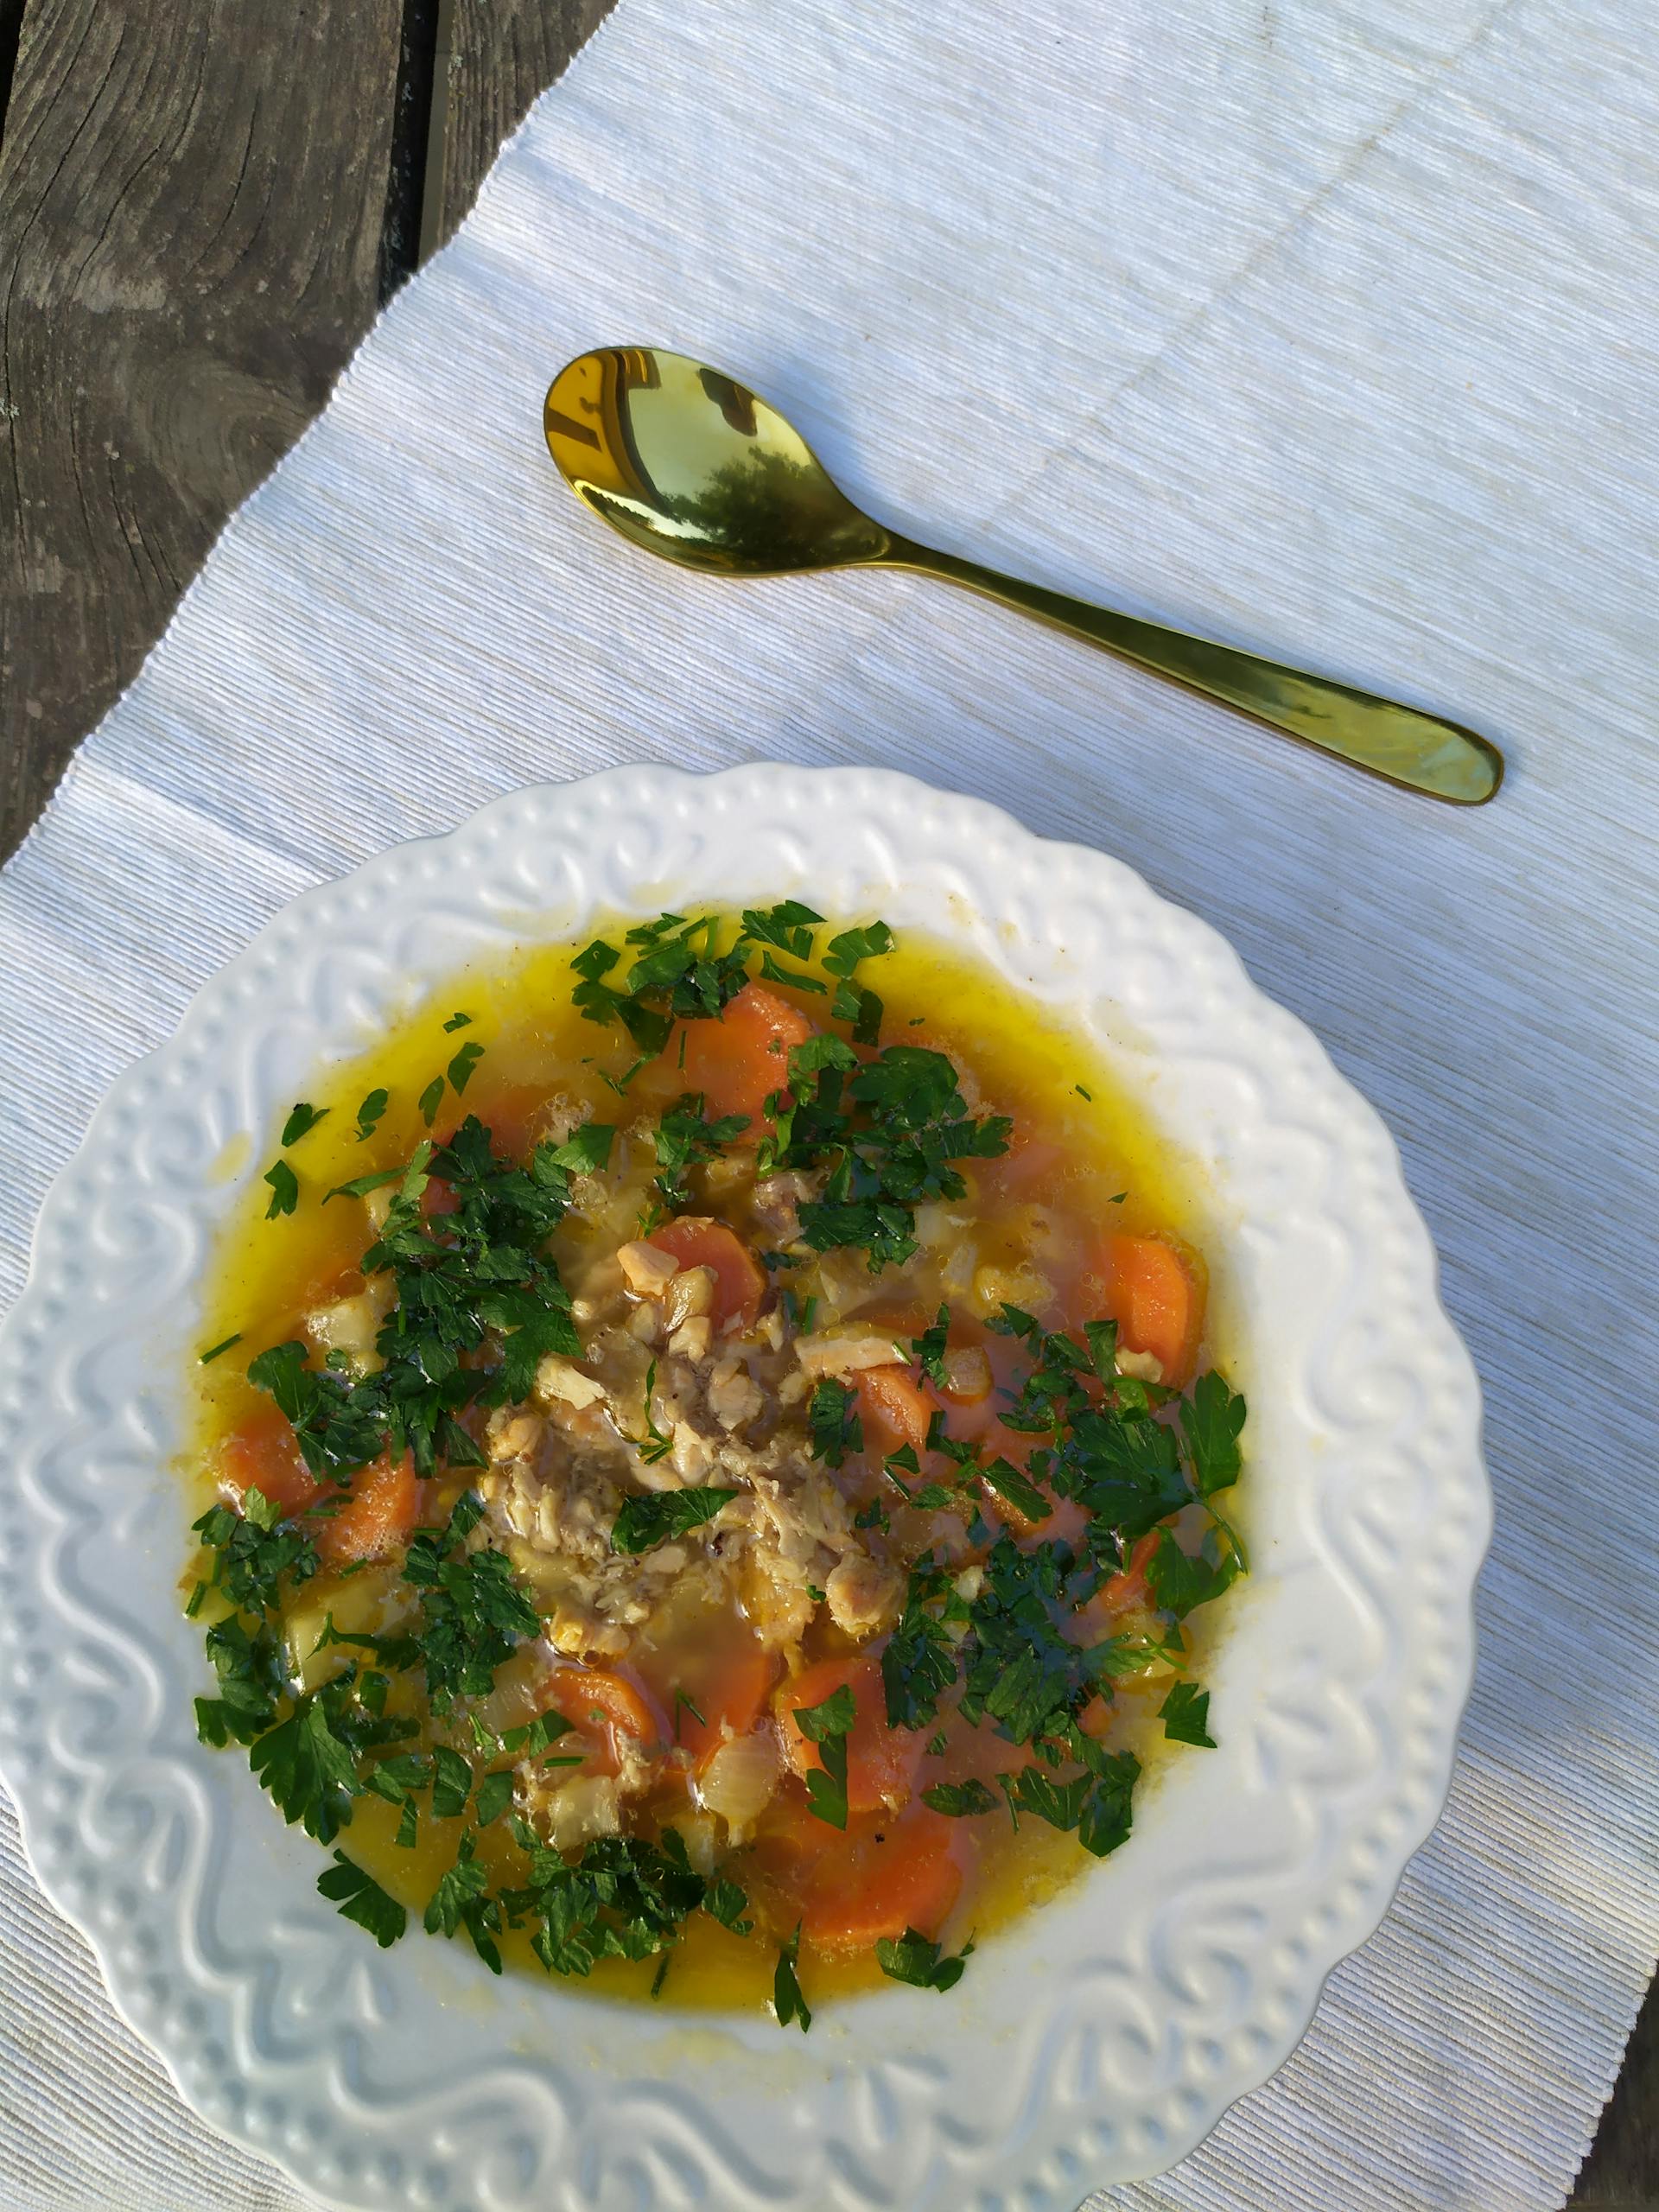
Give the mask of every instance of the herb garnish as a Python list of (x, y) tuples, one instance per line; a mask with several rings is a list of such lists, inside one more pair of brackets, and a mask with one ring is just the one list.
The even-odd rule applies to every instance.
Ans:
[(943, 1955), (941, 1946), (908, 1926), (900, 1938), (878, 1938), (874, 1947), (880, 1970), (889, 1978), (921, 1988), (946, 1993), (961, 1980), (966, 1961), (976, 1947), (969, 1941), (960, 1954), (951, 1956)]
[(337, 1849), (332, 1854), (336, 1864), (319, 1876), (316, 1887), (324, 1897), (336, 1903), (342, 1916), (365, 1929), (384, 1949), (397, 1941), (404, 1934), (408, 1921), (405, 1909), (380, 1887), (365, 1870)]
[(1215, 1740), (1208, 1734), (1208, 1712), (1211, 1694), (1190, 1681), (1178, 1681), (1173, 1686), (1160, 1709), (1166, 1738), (1199, 1747), (1216, 1748)]
[(377, 1088), (367, 1093), (356, 1112), (356, 1138), (360, 1142), (370, 1137), (387, 1109), (391, 1093), (385, 1088)]
[(615, 1518), (611, 1533), (612, 1550), (620, 1554), (641, 1554), (711, 1519), (740, 1494), (735, 1489), (705, 1486), (669, 1491), (637, 1493), (626, 1498)]
[(296, 1143), (327, 1116), (328, 1109), (318, 1109), (307, 1102), (298, 1102), (292, 1107), (283, 1128), (280, 1140), (281, 1146), (285, 1149)]
[(299, 1186), (295, 1173), (284, 1160), (278, 1160), (262, 1179), (270, 1188), (272, 1194), (264, 1217), (267, 1220), (294, 1213), (297, 1204)]
[(798, 2021), (804, 2033), (810, 2030), (812, 2017), (804, 1999), (798, 1976), (801, 1929), (798, 1924), (791, 1936), (781, 1944), (774, 1977), (773, 2007), (779, 2026), (785, 2027)]
[(793, 1718), (802, 1734), (817, 1745), (822, 1765), (809, 1771), (805, 1778), (810, 1810), (827, 1823), (844, 1831), (849, 1814), (847, 1787), (848, 1738), (855, 1720), (855, 1696), (850, 1686), (843, 1683), (817, 1706), (794, 1708)]

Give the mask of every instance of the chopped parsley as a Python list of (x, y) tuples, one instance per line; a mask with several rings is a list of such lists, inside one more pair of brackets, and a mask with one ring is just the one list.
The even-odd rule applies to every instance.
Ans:
[(684, 1179), (694, 1167), (718, 1156), (721, 1147), (741, 1135), (749, 1127), (749, 1116), (735, 1114), (707, 1120), (702, 1094), (685, 1094), (677, 1100), (661, 1116), (652, 1138), (658, 1170), (653, 1185), (664, 1206), (671, 1210), (684, 1210), (692, 1201)]
[(385, 1088), (377, 1088), (367, 1093), (357, 1110), (355, 1132), (358, 1142), (365, 1141), (371, 1136), (387, 1109), (391, 1095)]
[(318, 1877), (317, 1888), (325, 1897), (336, 1902), (340, 1916), (366, 1929), (382, 1948), (389, 1947), (404, 1934), (407, 1923), (406, 1910), (379, 1886), (365, 1870), (337, 1849), (333, 1853), (335, 1865)]
[(702, 1910), (737, 1934), (751, 1933), (744, 1891), (727, 1876), (702, 1877), (692, 1866), (682, 1836), (671, 1826), (657, 1845), (638, 1837), (615, 1836), (594, 1840), (571, 1861), (544, 1845), (526, 1822), (514, 1819), (514, 1835), (529, 1858), (528, 1880), (523, 1887), (501, 1892), (500, 1904), (510, 1925), (534, 1924), (531, 1948), (548, 1972), (585, 1977), (604, 1956), (643, 1959), (670, 1948), (691, 1915)]
[(828, 1824), (844, 1831), (849, 1814), (847, 1787), (848, 1737), (856, 1719), (855, 1694), (850, 1686), (844, 1683), (816, 1707), (794, 1708), (793, 1718), (802, 1734), (817, 1746), (822, 1765), (809, 1771), (805, 1778), (810, 1810)]
[(995, 1810), (1000, 1801), (985, 1783), (976, 1777), (960, 1783), (944, 1783), (932, 1785), (923, 1791), (923, 1801), (936, 1811), (954, 1817), (972, 1817)]
[(824, 1376), (816, 1384), (807, 1409), (812, 1452), (831, 1468), (840, 1467), (849, 1453), (861, 1451), (863, 1443), (861, 1424), (856, 1411), (857, 1395), (855, 1390), (836, 1378)]
[(812, 2016), (805, 2002), (798, 1975), (801, 1929), (798, 1924), (791, 1936), (781, 1944), (774, 1975), (773, 2009), (780, 2028), (798, 2022), (804, 2033), (810, 2030)]
[(448, 1064), (447, 1071), (448, 1082), (457, 1096), (463, 1092), (478, 1061), (483, 1057), (484, 1047), (474, 1041), (469, 1041), (459, 1049)]
[(618, 1513), (611, 1531), (611, 1548), (616, 1553), (641, 1554), (713, 1518), (740, 1494), (735, 1489), (709, 1486), (658, 1492), (641, 1492), (626, 1497)]
[(1166, 1738), (1203, 1748), (1216, 1748), (1215, 1741), (1208, 1733), (1209, 1693), (1185, 1681), (1174, 1683), (1160, 1708), (1159, 1717), (1164, 1720)]
[(966, 1961), (975, 1948), (970, 1941), (960, 1954), (951, 1956), (943, 1955), (941, 1946), (908, 1926), (899, 1938), (878, 1938), (874, 1946), (880, 1968), (888, 1978), (924, 1989), (946, 1993), (961, 1980)]
[(272, 1194), (264, 1217), (267, 1220), (295, 1213), (300, 1192), (297, 1178), (285, 1160), (278, 1160), (262, 1179), (270, 1187)]
[(298, 1102), (292, 1107), (284, 1124), (280, 1139), (281, 1147), (285, 1149), (296, 1143), (327, 1116), (328, 1109), (319, 1109), (307, 1102)]
[(242, 1333), (238, 1332), (215, 1344), (198, 1356), (198, 1363), (204, 1365), (211, 1363), (242, 1340)]
[(537, 1611), (518, 1585), (506, 1554), (489, 1548), (465, 1551), (463, 1541), (483, 1513), (477, 1496), (469, 1492), (457, 1503), (443, 1530), (419, 1529), (410, 1541), (402, 1579), (423, 1592), (423, 1624), (417, 1647), (433, 1710), (442, 1713), (460, 1696), (487, 1695), (496, 1670), (522, 1640), (540, 1631)]

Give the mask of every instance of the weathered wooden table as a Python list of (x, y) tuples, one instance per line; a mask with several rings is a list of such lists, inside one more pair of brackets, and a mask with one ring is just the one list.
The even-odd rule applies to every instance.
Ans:
[[(288, 9), (209, 0), (0, 0), (0, 855), (11, 850), (39, 813), (73, 747), (131, 678), (227, 516), (314, 416), (379, 307), (464, 215), (502, 139), (595, 28), (612, 0), (294, 0)], [(1587, 2212), (1659, 2212), (1659, 2003), (1651, 1995), (1573, 2205)]]

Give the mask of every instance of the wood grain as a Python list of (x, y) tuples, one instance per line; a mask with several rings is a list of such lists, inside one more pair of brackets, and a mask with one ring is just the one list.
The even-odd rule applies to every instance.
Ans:
[(136, 10), (95, 0), (29, 0), (0, 149), (0, 853), (25, 830), (73, 747), (131, 677), (232, 506), (264, 476), (314, 414), (374, 313), (400, 42), (400, 0), (305, 0), (273, 16), (232, 0), (171, 0)]
[(437, 84), (434, 104), (434, 140), (442, 149), (429, 168), (427, 211), (422, 239), (423, 258), (448, 238), (471, 207), (495, 155), (539, 93), (558, 77), (610, 10), (614, 0), (446, 0), (439, 16)]
[(1567, 2212), (1659, 2212), (1659, 1984), (1650, 1988), (1630, 2044), (1618, 2082)]

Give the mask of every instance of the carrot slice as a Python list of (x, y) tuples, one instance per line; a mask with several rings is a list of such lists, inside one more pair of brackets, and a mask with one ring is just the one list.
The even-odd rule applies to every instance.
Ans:
[(911, 1444), (918, 1452), (925, 1448), (934, 1406), (905, 1367), (896, 1365), (866, 1369), (857, 1374), (856, 1383), (861, 1416), (876, 1425), (877, 1438), (867, 1437), (867, 1442), (876, 1446), (883, 1432), (889, 1432), (900, 1443)]
[(1132, 1351), (1158, 1358), (1166, 1383), (1179, 1389), (1190, 1378), (1202, 1329), (1205, 1291), (1197, 1260), (1163, 1236), (1120, 1235), (1108, 1239), (1103, 1262), (1103, 1290), (1107, 1311), (1118, 1325), (1124, 1344)]
[(959, 1853), (967, 1840), (956, 1833), (963, 1825), (919, 1805), (900, 1821), (884, 1820), (849, 1838), (846, 1849), (823, 1861), (805, 1899), (802, 1924), (807, 1939), (822, 1950), (867, 1949), (880, 1938), (897, 1938), (909, 1927), (924, 1935), (936, 1935), (957, 1900), (965, 1876)]
[(254, 1487), (286, 1517), (299, 1513), (314, 1502), (322, 1487), (306, 1468), (293, 1428), (285, 1416), (273, 1406), (257, 1411), (224, 1440), (217, 1453), (217, 1471), (222, 1491), (239, 1507), (247, 1491)]
[(817, 1706), (844, 1685), (853, 1688), (856, 1717), (848, 1738), (847, 1793), (849, 1812), (861, 1813), (903, 1803), (911, 1794), (924, 1751), (924, 1736), (918, 1732), (892, 1729), (887, 1722), (885, 1695), (877, 1652), (871, 1649), (852, 1658), (823, 1660), (806, 1668), (783, 1688), (777, 1700), (785, 1755), (794, 1770), (802, 1777), (823, 1765), (818, 1746), (803, 1733), (793, 1717), (797, 1709)]
[(1141, 1536), (1134, 1545), (1124, 1569), (1107, 1580), (1091, 1600), (1091, 1606), (1113, 1618), (1128, 1611), (1147, 1609), (1152, 1603), (1147, 1570), (1159, 1545), (1159, 1532), (1155, 1529)]
[(708, 1685), (698, 1689), (696, 1714), (682, 1707), (678, 1719), (679, 1742), (700, 1768), (724, 1740), (749, 1733), (763, 1713), (778, 1672), (778, 1656), (752, 1638), (738, 1648)]
[(394, 1463), (385, 1457), (356, 1474), (346, 1503), (337, 1515), (315, 1522), (314, 1541), (320, 1559), (325, 1567), (340, 1567), (358, 1560), (382, 1559), (405, 1547), (419, 1515), (420, 1487), (410, 1455), (406, 1454)]
[(768, 1286), (765, 1268), (748, 1246), (728, 1225), (713, 1218), (683, 1216), (665, 1223), (645, 1241), (675, 1260), (680, 1268), (709, 1267), (715, 1279), (711, 1317), (718, 1329), (734, 1320), (745, 1330), (757, 1319)]
[(767, 1096), (785, 1090), (789, 1051), (814, 1034), (813, 1025), (799, 1009), (778, 995), (751, 981), (734, 996), (719, 1016), (690, 1020), (683, 1028), (683, 1055), (672, 1038), (665, 1052), (671, 1065), (677, 1060), (688, 1091), (702, 1093), (710, 1118), (735, 1114), (747, 1116), (750, 1125), (744, 1140), (753, 1143), (771, 1125), (763, 1110)]
[(626, 1677), (608, 1670), (573, 1664), (555, 1669), (547, 1685), (549, 1703), (565, 1718), (579, 1726), (607, 1725), (645, 1743), (654, 1740), (662, 1733), (659, 1722), (644, 1693)]

